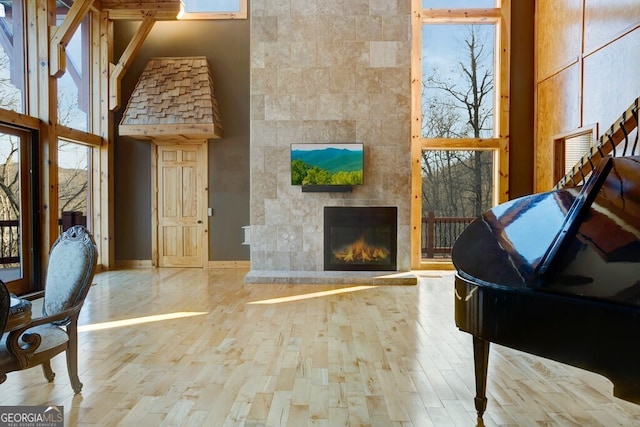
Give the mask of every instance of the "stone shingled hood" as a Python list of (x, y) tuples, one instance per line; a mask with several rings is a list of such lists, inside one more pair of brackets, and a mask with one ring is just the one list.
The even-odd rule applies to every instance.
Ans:
[(151, 58), (141, 75), (130, 98), (119, 126), (119, 134), (143, 139), (162, 140), (190, 140), (219, 138), (223, 136), (223, 128), (215, 95), (212, 74), (206, 57), (159, 57)]

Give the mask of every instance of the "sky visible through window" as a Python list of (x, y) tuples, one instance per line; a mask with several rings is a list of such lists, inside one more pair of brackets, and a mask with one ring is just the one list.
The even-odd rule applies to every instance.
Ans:
[(183, 0), (185, 7), (185, 13), (201, 13), (224, 12), (236, 12), (240, 11), (240, 0)]
[[(465, 122), (465, 106), (452, 97), (452, 93), (467, 93), (471, 87), (471, 83), (462, 68), (464, 66), (467, 71), (471, 71), (468, 43), (471, 39), (472, 31), (475, 37), (475, 45), (477, 60), (478, 83), (482, 82), (483, 76), (487, 73), (493, 76), (495, 31), (495, 26), (491, 24), (433, 24), (423, 26), (422, 48), (423, 110), (423, 114), (436, 111), (432, 108), (434, 103), (440, 106), (456, 107), (452, 109), (444, 109), (450, 113), (458, 112), (461, 125)], [(493, 110), (493, 89), (483, 102), (482, 109), (485, 114), (491, 115)], [(488, 134), (482, 137), (490, 137), (493, 132), (493, 126), (488, 121), (483, 128)], [(423, 137), (444, 137), (444, 135), (430, 135), (424, 134)], [(489, 81), (492, 87), (493, 77)], [(457, 133), (464, 132), (456, 128)]]
[[(67, 70), (58, 81), (58, 120), (64, 125), (76, 129), (86, 131), (88, 130), (88, 120), (87, 113), (78, 106), (80, 89), (77, 84), (82, 84), (82, 66), (82, 47), (81, 24), (72, 37), (65, 50), (67, 57)], [(81, 81), (75, 82), (71, 76), (70, 67), (74, 67)]]

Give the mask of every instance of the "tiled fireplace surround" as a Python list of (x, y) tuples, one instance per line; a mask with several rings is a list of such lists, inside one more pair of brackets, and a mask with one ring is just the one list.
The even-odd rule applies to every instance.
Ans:
[[(251, 269), (245, 278), (246, 283), (412, 284), (416, 281), (410, 270), (410, 0), (373, 0), (312, 2), (252, 0), (250, 4), (251, 28)], [(397, 272), (324, 271), (323, 246), (324, 206), (394, 206), (398, 209), (397, 252)], [(290, 185), (290, 143), (363, 142), (365, 149), (364, 185), (355, 187), (351, 193), (303, 193), (300, 187)]]

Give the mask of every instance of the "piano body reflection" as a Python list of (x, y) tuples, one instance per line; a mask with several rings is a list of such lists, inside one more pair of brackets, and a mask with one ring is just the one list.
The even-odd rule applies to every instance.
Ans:
[(475, 407), (481, 418), (486, 407), (486, 382), (490, 342), (554, 360), (601, 374), (613, 383), (613, 394), (622, 399), (640, 404), (640, 156), (604, 157), (583, 186), (556, 190), (524, 197), (494, 207), (468, 226), (455, 243), (452, 252), (452, 259), (457, 271), (455, 281), (455, 322), (459, 329), (473, 335), (476, 387)]

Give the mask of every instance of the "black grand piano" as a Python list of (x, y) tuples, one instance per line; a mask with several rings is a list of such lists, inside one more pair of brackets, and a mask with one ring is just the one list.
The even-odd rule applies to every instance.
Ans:
[(523, 197), (494, 207), (468, 226), (455, 243), (452, 252), (452, 260), (456, 268), (455, 289), (455, 322), (459, 329), (473, 335), (476, 384), (475, 407), (480, 418), (487, 405), (486, 387), (489, 346), (491, 342), (595, 372), (607, 377), (613, 384), (613, 394), (622, 399), (640, 404), (640, 156), (609, 157), (604, 155), (583, 185)]

